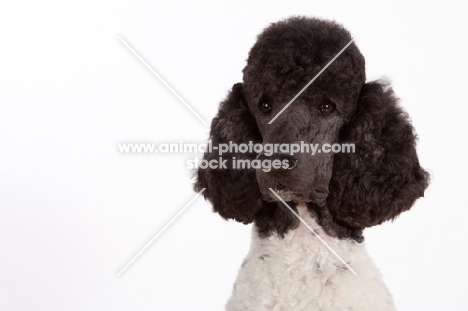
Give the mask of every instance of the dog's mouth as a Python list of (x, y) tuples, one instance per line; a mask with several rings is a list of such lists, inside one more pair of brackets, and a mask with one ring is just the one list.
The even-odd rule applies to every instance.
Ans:
[(315, 203), (322, 206), (325, 202), (328, 194), (307, 193), (307, 194), (295, 192), (293, 190), (285, 189), (276, 189), (272, 188), (273, 192), (269, 188), (266, 192), (262, 192), (261, 198), (268, 202), (276, 202), (281, 200), (278, 197), (287, 202), (292, 201), (296, 203), (309, 202)]
[(332, 164), (332, 156), (317, 156), (311, 159), (302, 153), (296, 160), (294, 169), (286, 170), (273, 170), (270, 172), (265, 172), (260, 169), (256, 169), (256, 177), (260, 190), (262, 200), (269, 202), (280, 202), (281, 200), (298, 203), (314, 203), (320, 206), (324, 206), (329, 193), (329, 185), (331, 176)]

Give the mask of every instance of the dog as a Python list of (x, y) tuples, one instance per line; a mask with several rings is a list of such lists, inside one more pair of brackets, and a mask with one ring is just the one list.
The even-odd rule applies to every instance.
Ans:
[[(363, 230), (392, 219), (411, 208), (416, 200), (422, 196), (429, 183), (429, 174), (420, 166), (416, 150), (416, 135), (408, 116), (399, 105), (390, 83), (383, 81), (366, 82), (364, 58), (354, 42), (343, 50), (352, 39), (350, 33), (336, 22), (304, 17), (294, 17), (272, 24), (263, 31), (249, 53), (243, 73), (243, 82), (235, 84), (223, 102), (211, 124), (210, 138), (215, 150), (223, 144), (249, 144), (261, 147), (277, 144), (315, 143), (324, 146), (333, 144), (355, 146), (351, 153), (318, 152), (313, 155), (309, 152), (262, 152), (231, 150), (223, 154), (227, 169), (211, 168), (197, 170), (194, 189), (198, 192), (205, 188), (203, 195), (212, 203), (214, 211), (226, 219), (233, 219), (244, 224), (253, 223), (251, 248), (238, 274), (231, 296), (226, 305), (226, 310), (355, 310), (395, 310), (394, 302), (379, 271), (365, 251)], [(206, 161), (220, 158), (219, 152), (207, 152), (203, 155)], [(258, 164), (254, 167), (234, 168), (241, 161)], [(278, 165), (266, 169), (257, 163), (275, 163)], [(303, 92), (286, 108), (287, 103), (305, 88)], [(312, 84), (304, 88), (318, 74)], [(340, 55), (330, 62), (341, 51)]]

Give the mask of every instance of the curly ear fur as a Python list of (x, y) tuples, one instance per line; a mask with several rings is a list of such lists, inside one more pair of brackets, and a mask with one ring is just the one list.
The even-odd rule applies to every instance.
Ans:
[(354, 154), (336, 154), (334, 160), (333, 174), (330, 184), (330, 194), (327, 200), (327, 208), (336, 222), (349, 228), (361, 229), (379, 224), (385, 221), (393, 219), (399, 214), (409, 209), (418, 197), (422, 197), (428, 184), (429, 174), (420, 167), (416, 151), (416, 136), (407, 115), (398, 105), (398, 101), (390, 87), (382, 82), (372, 82), (365, 84), (362, 88), (355, 113), (349, 123), (342, 128), (340, 134), (340, 141), (354, 143), (356, 148)]
[[(194, 189), (198, 192), (203, 188), (207, 188), (203, 193), (204, 197), (212, 203), (215, 212), (219, 213), (225, 219), (233, 219), (246, 224), (253, 221), (255, 215), (261, 208), (260, 192), (254, 169), (232, 169), (232, 158), (254, 160), (257, 154), (241, 153), (237, 154), (227, 153), (222, 155), (222, 159), (226, 161), (227, 169), (197, 169)], [(221, 103), (217, 116), (212, 120), (210, 135), (213, 147), (231, 141), (236, 144), (252, 142), (261, 142), (262, 138), (254, 118), (250, 112), (243, 94), (243, 85), (239, 83), (233, 86), (225, 101)], [(219, 159), (219, 154), (215, 151), (211, 153), (206, 152), (204, 156), (205, 160)]]

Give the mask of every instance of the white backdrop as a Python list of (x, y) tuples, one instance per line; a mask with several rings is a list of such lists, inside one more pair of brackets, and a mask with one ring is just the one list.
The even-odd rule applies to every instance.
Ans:
[(0, 6), (0, 310), (220, 310), (228, 297), (238, 269), (249, 247), (250, 226), (224, 221), (212, 212), (208, 203), (199, 198), (118, 278), (117, 273), (193, 197), (191, 173), (185, 166), (185, 160), (194, 155), (122, 155), (117, 152), (117, 143), (124, 142), (198, 142), (207, 139), (209, 129), (190, 113), (117, 38), (122, 37), (209, 123), (232, 84), (240, 81), (247, 54), (257, 34), (270, 23), (296, 14), (334, 19), (350, 29), (366, 59), (368, 79), (389, 77), (420, 137), (418, 150), (421, 163), (434, 176), (425, 197), (395, 222), (366, 230), (367, 247), (383, 274), (400, 310), (467, 310), (468, 270), (466, 263), (468, 203), (466, 199), (468, 167), (466, 163), (467, 60), (468, 49), (466, 7), (460, 2), (445, 1), (437, 5), (422, 1), (418, 3), (369, 3), (318, 1), (232, 1), (220, 3), (213, 1), (186, 1), (161, 3), (142, 1), (82, 1), (72, 4), (39, 1), (11, 2)]

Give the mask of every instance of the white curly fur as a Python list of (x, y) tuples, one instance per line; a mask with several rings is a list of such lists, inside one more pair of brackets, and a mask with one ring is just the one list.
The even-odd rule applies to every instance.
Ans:
[(317, 224), (307, 211), (304, 205), (298, 205), (299, 215), (357, 272), (356, 276), (348, 269), (301, 223), (298, 228), (287, 233), (283, 239), (275, 234), (266, 239), (260, 238), (254, 225), (250, 250), (240, 270), (231, 297), (226, 304), (226, 310), (233, 311), (243, 310), (270, 311), (290, 310), (297, 311), (305, 310), (324, 311), (347, 310), (362, 311), (395, 310), (392, 297), (387, 288), (378, 269), (373, 263), (366, 251), (364, 243), (358, 243), (349, 239), (341, 240), (328, 236)]

